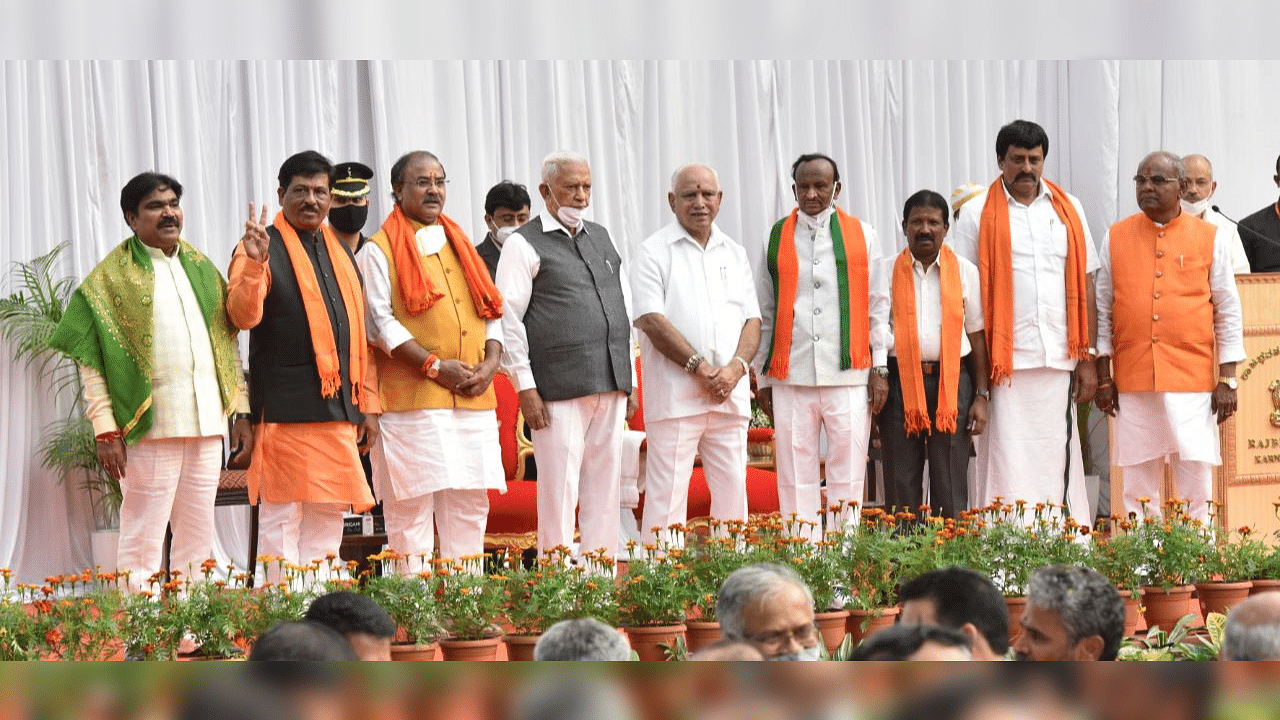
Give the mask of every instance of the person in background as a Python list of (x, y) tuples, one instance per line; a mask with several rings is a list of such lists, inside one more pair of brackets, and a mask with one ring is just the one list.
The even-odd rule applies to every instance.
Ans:
[(561, 620), (548, 628), (535, 645), (534, 661), (627, 661), (631, 659), (631, 648), (625, 637), (615, 628), (593, 618)]
[(503, 245), (512, 232), (530, 220), (530, 196), (527, 189), (524, 185), (504, 180), (491, 188), (486, 195), (484, 221), (488, 231), (484, 239), (476, 248), (492, 277), (496, 277), (498, 263)]
[(1027, 590), (1027, 603), (1020, 621), (1023, 631), (1012, 646), (1019, 660), (1058, 661), (1116, 660), (1123, 635), (1125, 613), (1123, 601), (1115, 587), (1092, 568), (1052, 565), (1039, 568), (1032, 573)]
[(318, 622), (342, 634), (346, 639), (359, 660), (366, 661), (391, 660), (390, 647), (398, 628), (384, 608), (371, 599), (358, 593), (347, 591), (338, 591), (319, 596), (311, 602), (305, 615), (305, 619)]
[(815, 623), (812, 593), (796, 571), (787, 566), (775, 563), (758, 563), (740, 568), (729, 575), (719, 589), (716, 608), (724, 639), (751, 643), (767, 660), (819, 660), (821, 656), (821, 636)]
[(1187, 182), (1181, 198), (1181, 208), (1186, 213), (1211, 223), (1222, 230), (1228, 238), (1225, 242), (1230, 252), (1232, 268), (1236, 274), (1246, 274), (1250, 272), (1249, 259), (1245, 252), (1238, 228), (1229, 220), (1211, 207), (1211, 200), (1216, 192), (1217, 183), (1213, 175), (1213, 165), (1205, 155), (1192, 154), (1182, 157)]
[(357, 253), (367, 240), (362, 231), (368, 219), (369, 207), (370, 180), (375, 176), (372, 169), (358, 162), (344, 162), (336, 165), (330, 193), (332, 199), (328, 214), (328, 221), (335, 234), (353, 254)]
[[(1277, 201), (1240, 220), (1240, 238), (1249, 261), (1251, 273), (1280, 272), (1280, 201)], [(1280, 187), (1280, 157), (1277, 157), (1273, 182)]]
[(964, 633), (970, 640), (969, 646), (974, 659), (982, 661), (1003, 660), (1008, 650), (1009, 640), (1008, 608), (1003, 595), (987, 576), (968, 568), (950, 567), (927, 572), (902, 584), (899, 596), (902, 607), (899, 623), (905, 625), (935, 625)]

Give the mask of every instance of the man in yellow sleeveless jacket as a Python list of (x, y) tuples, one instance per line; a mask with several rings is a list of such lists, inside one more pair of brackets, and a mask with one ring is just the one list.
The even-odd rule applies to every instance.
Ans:
[(1100, 250), (1102, 265), (1097, 283), (1099, 408), (1115, 417), (1113, 461), (1123, 468), (1125, 512), (1141, 512), (1140, 497), (1151, 498), (1147, 511), (1158, 514), (1166, 457), (1173, 464), (1176, 492), (1194, 518), (1207, 518), (1212, 489), (1212, 467), (1221, 463), (1217, 425), (1236, 412), (1236, 363), (1245, 359), (1240, 302), (1234, 279), (1227, 233), (1181, 210), (1179, 200), (1188, 183), (1182, 159), (1167, 152), (1153, 152), (1142, 161), (1134, 178), (1140, 212), (1111, 226)]

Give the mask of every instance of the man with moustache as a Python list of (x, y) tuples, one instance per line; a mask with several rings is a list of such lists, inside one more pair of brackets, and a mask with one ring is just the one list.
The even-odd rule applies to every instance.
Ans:
[(488, 230), (486, 237), (476, 248), (492, 276), (496, 277), (497, 267), (502, 247), (511, 233), (530, 220), (530, 196), (524, 185), (504, 180), (491, 188), (486, 195), (484, 221)]
[[(620, 258), (606, 229), (583, 218), (591, 197), (591, 169), (585, 157), (569, 152), (555, 152), (544, 158), (539, 190), (547, 209), (507, 238), (498, 266), (497, 284), (506, 304), (502, 319), (505, 352), (503, 363), (518, 392), (521, 409), (531, 429), (539, 473), (537, 492), (539, 549), (579, 546), (583, 553), (601, 551), (610, 556), (616, 554), (620, 528), (619, 504), (623, 423), (635, 411), (634, 376), (627, 294)], [(574, 543), (574, 508), (579, 508), (580, 543)]]
[(147, 171), (131, 179), (121, 191), (120, 206), (133, 235), (107, 255), (76, 290), (48, 345), (70, 356), (79, 366), (85, 394), (87, 416), (94, 428), (97, 453), (104, 469), (119, 482), (122, 493), (117, 568), (126, 573), (132, 590), (146, 590), (148, 579), (161, 569), (166, 524), (172, 528), (171, 567), (188, 574), (211, 554), (214, 531), (214, 507), (228, 417), (235, 413), (231, 434), (233, 452), (250, 453), (253, 443), (237, 336), (225, 313), (226, 283), (214, 263), (181, 238), (183, 187), (174, 177)]
[(428, 151), (413, 151), (399, 158), (390, 170), (395, 208), (356, 258), (366, 282), (370, 345), (375, 345), (383, 413), (380, 419), (381, 442), (370, 451), (378, 497), (382, 500), (389, 546), (407, 557), (399, 569), (406, 574), (416, 574), (435, 549), (433, 524), (439, 527), (441, 557), (459, 559), (482, 554), (489, 506), (488, 489), (506, 490), (491, 381), (500, 363), (502, 301), (479, 255), (459, 225), (444, 213), (447, 177), (438, 157)]
[[(1240, 236), (1253, 273), (1280, 272), (1280, 200), (1240, 220)], [(1273, 179), (1276, 185), (1280, 187), (1280, 157), (1277, 157)]]
[(743, 248), (714, 224), (723, 196), (715, 170), (706, 165), (690, 164), (676, 170), (667, 200), (677, 220), (643, 241), (631, 271), (634, 325), (640, 329), (647, 447), (645, 497), (641, 528), (644, 542), (655, 542), (654, 527), (664, 528), (687, 520), (688, 485), (695, 457), (700, 455), (712, 497), (711, 517), (721, 520), (747, 520), (746, 472), (748, 423), (750, 416), (749, 359), (754, 358), (759, 342), (760, 320), (749, 261)]
[[(1229, 252), (1230, 237), (1224, 230), (1182, 211), (1179, 201), (1188, 183), (1180, 158), (1166, 152), (1154, 152), (1143, 159), (1134, 178), (1140, 212), (1111, 226), (1101, 247), (1102, 265), (1098, 280), (1098, 408), (1114, 417), (1113, 460), (1123, 468), (1125, 512), (1144, 512), (1139, 498), (1161, 498), (1166, 458), (1171, 462), (1177, 495), (1186, 501), (1190, 516), (1207, 521), (1212, 493), (1212, 467), (1222, 463), (1217, 426), (1236, 411), (1236, 363), (1247, 359), (1243, 343), (1242, 315)], [(1159, 514), (1162, 503), (1156, 502), (1146, 510)]]
[(375, 176), (371, 168), (358, 162), (345, 162), (336, 165), (331, 191), (331, 203), (328, 215), (329, 224), (335, 234), (354, 255), (363, 247), (367, 239), (361, 232), (368, 218), (369, 206), (370, 180)]
[(996, 138), (996, 158), (1001, 175), (990, 186), (984, 201), (964, 204), (951, 235), (956, 254), (978, 265), (991, 376), (991, 397), (987, 431), (978, 437), (975, 486), (970, 493), (971, 504), (983, 507), (999, 497), (1010, 503), (1017, 500), (1066, 506), (1076, 523), (1091, 524), (1074, 404), (1091, 400), (1096, 386), (1094, 335), (1095, 305), (1092, 274), (1099, 264), (1080, 201), (1041, 176), (1050, 141), (1043, 128), (1033, 122), (1017, 120), (1001, 128)]
[(1210, 202), (1216, 191), (1217, 183), (1214, 179), (1212, 162), (1204, 155), (1192, 154), (1183, 157), (1183, 164), (1186, 175), (1187, 183), (1181, 202), (1183, 211), (1223, 229), (1229, 237), (1228, 243), (1233, 269), (1236, 274), (1246, 274), (1250, 272), (1249, 260), (1245, 253), (1240, 234), (1234, 224), (1210, 207)]
[[(289, 157), (280, 167), (278, 197), (282, 209), (268, 226), (266, 206), (257, 220), (252, 203), (245, 233), (234, 252), (229, 274), (228, 315), (238, 328), (250, 331), (250, 398), (255, 430), (255, 451), (246, 477), (251, 501), (260, 504), (260, 552), (298, 565), (338, 554), (342, 537), (343, 510), (349, 506), (359, 513), (374, 505), (360, 462), (359, 437), (366, 446), (376, 442), (379, 405), (375, 371), (366, 351), (365, 310), (361, 280), (350, 251), (324, 222), (329, 208), (333, 166), (321, 153), (308, 150)], [(278, 581), (279, 566), (266, 567), (268, 582)]]
[(814, 524), (804, 532), (814, 535), (823, 522), (822, 485), (818, 452), (820, 431), (826, 430), (826, 505), (862, 503), (873, 401), (883, 399), (868, 396), (867, 380), (871, 366), (869, 299), (869, 266), (880, 256), (874, 228), (834, 206), (842, 188), (837, 164), (828, 156), (815, 153), (800, 156), (792, 166), (793, 191), (798, 207), (773, 226), (766, 252), (767, 284), (761, 295), (762, 336), (757, 359), (761, 372), (758, 402), (775, 423), (780, 513)]
[(940, 516), (954, 518), (969, 508), (967, 486), (970, 436), (980, 435), (987, 425), (988, 368), (977, 267), (942, 244), (950, 224), (946, 200), (937, 192), (922, 190), (909, 197), (904, 206), (903, 230), (909, 246), (894, 258), (881, 259), (874, 268), (871, 291), (872, 396), (884, 399), (871, 408), (878, 415), (885, 480), (885, 506), (913, 510), (923, 503), (923, 471), (928, 460), (931, 506)]

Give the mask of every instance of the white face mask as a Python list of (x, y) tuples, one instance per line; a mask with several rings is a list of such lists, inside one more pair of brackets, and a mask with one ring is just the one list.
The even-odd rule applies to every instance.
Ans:
[(516, 226), (506, 226), (504, 227), (497, 227), (493, 232), (494, 238), (497, 245), (502, 246), (506, 240), (517, 228)]
[(1208, 209), (1211, 197), (1207, 197), (1193, 203), (1184, 199), (1180, 201), (1181, 207), (1184, 212), (1196, 216), (1200, 216)]
[(821, 647), (819, 643), (815, 643), (813, 647), (809, 648), (802, 648), (799, 652), (775, 656), (768, 658), (771, 661), (819, 661), (821, 658)]
[(561, 205), (556, 209), (556, 214), (561, 223), (570, 229), (576, 229), (581, 225), (586, 208), (579, 208)]

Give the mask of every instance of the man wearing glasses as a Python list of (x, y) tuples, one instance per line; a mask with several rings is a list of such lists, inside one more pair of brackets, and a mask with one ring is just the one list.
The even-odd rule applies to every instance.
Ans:
[(716, 612), (725, 639), (746, 642), (758, 649), (767, 661), (811, 661), (821, 659), (821, 638), (815, 623), (812, 593), (796, 571), (784, 565), (773, 563), (759, 563), (735, 570), (723, 583), (718, 594)]
[[(1098, 407), (1114, 417), (1113, 461), (1124, 469), (1124, 511), (1143, 512), (1139, 498), (1160, 498), (1166, 457), (1172, 464), (1177, 495), (1187, 501), (1189, 515), (1207, 520), (1212, 490), (1212, 467), (1221, 463), (1217, 425), (1236, 412), (1236, 363), (1245, 360), (1240, 304), (1230, 256), (1229, 233), (1182, 210), (1178, 202), (1188, 183), (1182, 159), (1167, 152), (1153, 152), (1142, 161), (1134, 178), (1140, 212), (1111, 226), (1100, 248), (1102, 265), (1097, 282), (1098, 328)], [(1147, 505), (1158, 515), (1162, 503)]]

